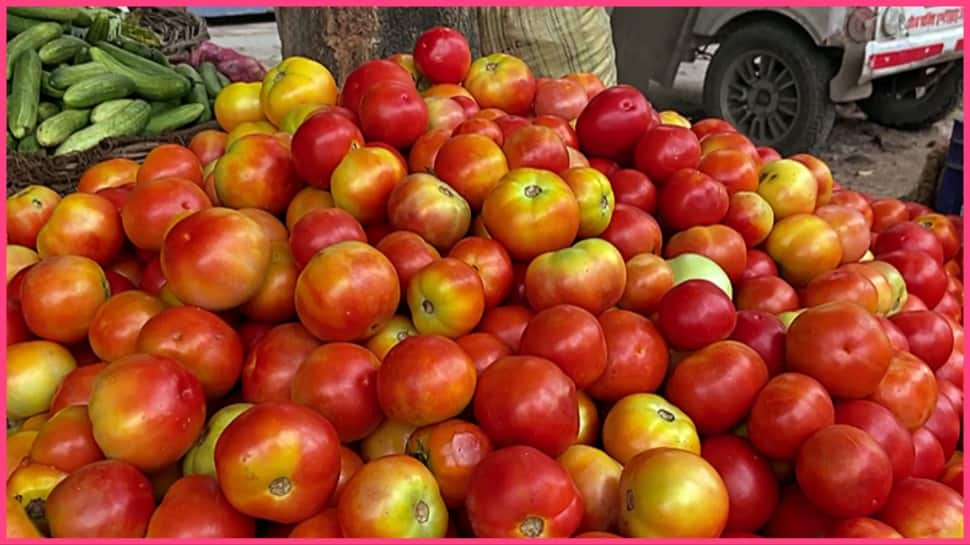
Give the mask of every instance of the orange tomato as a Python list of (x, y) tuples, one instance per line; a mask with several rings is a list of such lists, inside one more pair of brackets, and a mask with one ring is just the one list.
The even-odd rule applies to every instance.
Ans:
[(336, 83), (330, 71), (320, 63), (304, 57), (294, 56), (286, 59), (265, 74), (260, 93), (260, 102), (264, 116), (275, 126), (280, 126), (284, 116), (293, 107), (303, 104), (313, 104), (332, 105), (336, 103), (337, 93)]
[(194, 136), (190, 142), (188, 147), (196, 154), (199, 159), (201, 164), (206, 165), (219, 158), (224, 152), (227, 145), (227, 133), (219, 130), (210, 129), (201, 131)]
[(135, 161), (123, 158), (115, 158), (99, 162), (85, 170), (78, 183), (77, 192), (93, 193), (106, 188), (123, 186), (135, 182), (139, 166)]
[(243, 122), (265, 121), (260, 100), (261, 82), (255, 82), (249, 83), (237, 82), (229, 85), (222, 90), (215, 99), (214, 112), (219, 125), (226, 131), (230, 131)]
[(249, 121), (241, 123), (228, 132), (226, 139), (226, 150), (235, 142), (245, 136), (253, 134), (263, 134), (272, 135), (276, 133), (276, 128), (270, 123), (264, 120), (257, 121)]
[(202, 164), (198, 156), (189, 148), (175, 144), (163, 144), (153, 149), (145, 158), (138, 170), (136, 178), (136, 183), (167, 177), (179, 177), (187, 179), (199, 186), (203, 185)]

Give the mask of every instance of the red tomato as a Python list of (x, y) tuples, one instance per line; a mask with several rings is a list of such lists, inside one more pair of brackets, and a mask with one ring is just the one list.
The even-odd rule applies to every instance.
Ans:
[(724, 185), (730, 194), (747, 191), (752, 193), (758, 190), (758, 166), (747, 153), (736, 149), (718, 149), (701, 158), (696, 168)]
[(177, 144), (163, 144), (152, 149), (145, 158), (139, 168), (135, 182), (139, 183), (163, 177), (178, 177), (190, 180), (197, 185), (201, 186), (203, 181), (202, 174), (202, 164), (194, 152), (188, 148)]
[(611, 244), (601, 239), (585, 239), (568, 248), (543, 254), (532, 260), (525, 273), (525, 291), (530, 305), (538, 311), (560, 304), (573, 304), (597, 316), (621, 300), (626, 282), (626, 268), (620, 252)]
[(385, 256), (369, 245), (356, 241), (345, 241), (328, 247), (316, 254), (306, 266), (297, 281), (295, 296), (296, 312), (309, 331), (324, 341), (354, 341), (368, 337), (377, 331), (381, 324), (394, 315), (400, 300), (400, 284), (393, 266)]
[(399, 182), (390, 195), (387, 205), (387, 214), (393, 228), (400, 230), (409, 230), (419, 235), (438, 249), (445, 250), (451, 247), (467, 234), (471, 221), (471, 210), (467, 201), (446, 183), (432, 175), (419, 173), (410, 175)]
[(473, 267), (479, 275), (482, 281), (485, 297), (485, 309), (492, 309), (499, 305), (508, 295), (512, 287), (513, 273), (512, 261), (508, 253), (503, 246), (494, 240), (478, 237), (469, 237), (461, 240), (451, 248), (447, 256), (460, 260)]
[(907, 290), (910, 295), (914, 295), (924, 302), (927, 307), (932, 308), (936, 306), (946, 292), (946, 275), (943, 269), (937, 261), (927, 253), (916, 250), (900, 250), (880, 255), (879, 260), (884, 261), (895, 267), (905, 280)]
[(428, 129), (429, 117), (428, 105), (417, 91), (413, 84), (394, 81), (383, 81), (371, 85), (363, 95), (360, 102), (359, 111), (360, 126), (365, 137), (371, 140), (383, 142), (399, 149), (407, 149)]
[(36, 235), (36, 248), (38, 256), (42, 259), (54, 256), (74, 255), (87, 257), (103, 265), (113, 262), (121, 249), (125, 237), (122, 221), (115, 205), (108, 199), (98, 194), (80, 193), (72, 193), (59, 200), (47, 219)]
[(30, 462), (53, 467), (65, 472), (70, 473), (88, 464), (104, 459), (104, 455), (98, 446), (94, 437), (86, 405), (74, 405), (52, 415), (40, 428), (30, 448), (29, 455)]
[(869, 398), (887, 408), (893, 413), (903, 426), (912, 431), (922, 427), (932, 414), (936, 405), (937, 385), (931, 369), (918, 358), (907, 352), (897, 352), (893, 356), (887, 370), (875, 390)]
[(289, 402), (266, 402), (254, 406), (237, 417), (225, 428), (216, 444), (214, 456), (218, 480), (229, 503), (243, 514), (282, 523), (293, 523), (303, 520), (320, 511), (327, 503), (336, 486), (340, 468), (339, 441), (335, 430), (328, 420), (308, 407)]
[(958, 538), (963, 537), (964, 528), (963, 501), (959, 494), (940, 483), (926, 479), (910, 478), (895, 484), (888, 502), (878, 518), (892, 527), (906, 538)]
[(658, 321), (661, 330), (672, 347), (682, 350), (695, 350), (717, 341), (726, 339), (734, 329), (736, 322), (735, 308), (731, 300), (723, 290), (714, 284), (705, 280), (693, 279), (677, 284), (666, 293), (660, 303)]
[[(836, 302), (809, 309), (800, 314), (790, 326), (786, 337), (787, 351), (787, 368), (792, 371), (806, 374), (820, 381), (833, 396), (849, 398), (863, 398), (873, 393), (886, 373), (893, 355), (893, 350), (886, 335), (877, 318), (855, 303)], [(839, 347), (832, 350), (817, 350), (812, 347)]]
[(610, 177), (621, 168), (615, 161), (599, 157), (591, 157), (589, 160), (591, 167), (596, 169), (608, 177)]
[(747, 249), (744, 239), (736, 230), (724, 225), (712, 225), (708, 226), (696, 226), (680, 232), (668, 239), (664, 254), (667, 259), (672, 259), (684, 253), (694, 253), (707, 257), (719, 265), (725, 272), (732, 282), (737, 282), (742, 276), (747, 261)]
[(94, 383), (101, 371), (106, 367), (105, 362), (78, 367), (65, 376), (55, 391), (50, 403), (49, 414), (56, 415), (60, 410), (70, 406), (80, 405), (87, 406)]
[(902, 538), (903, 536), (897, 532), (891, 527), (880, 521), (866, 517), (856, 517), (843, 520), (832, 529), (827, 537), (836, 538)]
[(929, 230), (914, 222), (907, 221), (893, 225), (882, 231), (872, 245), (872, 252), (878, 257), (884, 254), (897, 251), (920, 251), (925, 252), (941, 265), (944, 261), (943, 247), (938, 238)]
[(251, 134), (242, 137), (232, 143), (216, 164), (213, 174), (216, 200), (224, 206), (235, 208), (260, 208), (277, 215), (284, 213), (291, 200), (305, 185), (298, 175), (291, 158), (291, 144), (282, 142), (279, 137), (269, 134)]
[(143, 327), (151, 318), (164, 310), (166, 306), (160, 299), (140, 291), (130, 290), (113, 296), (99, 307), (92, 320), (89, 328), (88, 337), (92, 350), (102, 361), (111, 362), (136, 352), (139, 333)]
[(341, 208), (318, 208), (309, 211), (294, 224), (289, 236), (289, 245), (294, 259), (301, 270), (305, 267), (312, 257), (325, 248), (339, 242), (350, 241), (366, 242), (366, 235), (362, 226), (351, 214)]
[(894, 480), (898, 481), (911, 475), (913, 466), (914, 452), (912, 436), (899, 422), (891, 412), (883, 406), (868, 400), (853, 400), (838, 403), (835, 407), (835, 423), (853, 426), (866, 432), (876, 441), (889, 456), (893, 470)]
[(432, 162), (435, 175), (447, 183), (465, 198), (473, 211), (480, 210), (486, 198), (499, 183), (508, 171), (508, 162), (500, 146), (489, 137), (478, 134), (463, 134), (452, 137), (441, 145)]
[(552, 129), (557, 133), (564, 144), (569, 148), (573, 149), (578, 152), (579, 143), (575, 130), (570, 122), (566, 119), (560, 116), (550, 115), (539, 115), (531, 121), (533, 125), (545, 127)]
[(434, 261), (418, 271), (411, 279), (407, 292), (407, 303), (411, 311), (412, 319), (417, 330), (423, 334), (441, 335), (451, 338), (456, 338), (471, 332), (481, 319), (484, 311), (484, 287), (481, 278), (472, 267), (457, 259), (449, 257)]
[(657, 190), (654, 184), (645, 174), (633, 169), (622, 169), (613, 173), (609, 177), (615, 197), (616, 204), (627, 204), (638, 208), (648, 213), (653, 214), (656, 208), (657, 200)]
[(664, 447), (676, 448), (695, 453), (700, 453), (700, 440), (693, 422), (683, 411), (659, 395), (647, 393), (638, 393), (625, 396), (612, 406), (603, 421), (602, 440), (604, 450), (622, 464), (627, 464), (638, 455), (649, 450)]
[(624, 162), (629, 158), (643, 135), (647, 130), (659, 124), (655, 117), (656, 113), (641, 92), (631, 85), (617, 85), (604, 90), (593, 97), (577, 119), (576, 130), (581, 149), (586, 155)]
[(658, 198), (658, 209), (663, 222), (676, 230), (680, 230), (699, 225), (711, 225), (720, 222), (729, 209), (730, 198), (724, 186), (704, 173), (693, 169), (683, 169), (673, 173), (661, 189)]
[(627, 262), (627, 281), (623, 296), (617, 304), (621, 308), (649, 315), (656, 311), (662, 298), (673, 285), (673, 273), (671, 267), (662, 257), (652, 254), (639, 254)]
[(293, 165), (298, 175), (311, 186), (323, 189), (329, 188), (331, 173), (350, 150), (364, 145), (364, 137), (356, 125), (345, 116), (333, 111), (328, 110), (312, 114), (302, 123), (293, 136), (291, 145)]
[(607, 368), (598, 380), (586, 387), (587, 393), (595, 399), (607, 402), (616, 401), (630, 394), (641, 392), (653, 392), (659, 387), (665, 377), (669, 361), (669, 355), (667, 343), (652, 321), (636, 313), (624, 310), (611, 309), (600, 315), (599, 320), (605, 335), (607, 346)]
[(204, 427), (206, 410), (204, 392), (198, 379), (175, 360), (167, 357), (142, 354), (135, 354), (113, 362), (101, 372), (94, 385), (89, 402), (89, 411), (94, 436), (99, 446), (107, 457), (125, 461), (146, 472), (158, 470), (178, 461), (194, 444)]
[(866, 309), (869, 313), (874, 314), (878, 311), (879, 301), (878, 289), (866, 276), (857, 270), (840, 268), (820, 274), (809, 282), (802, 293), (802, 307), (813, 307), (833, 302), (843, 301), (857, 303)]
[(462, 507), (467, 497), (469, 483), (473, 472), (480, 462), (493, 451), (492, 441), (481, 428), (474, 424), (456, 419), (451, 419), (415, 430), (408, 439), (406, 450), (408, 454), (423, 462), (435, 476), (443, 499), (450, 508), (455, 509)]
[(828, 536), (831, 529), (838, 521), (820, 510), (809, 501), (796, 484), (790, 484), (783, 489), (778, 505), (762, 532), (767, 536), (777, 538), (820, 538)]
[[(454, 129), (453, 135), (474, 134), (485, 136), (493, 140), (499, 147), (504, 143), (504, 135), (498, 124), (491, 120), (483, 118), (472, 118), (464, 121)], [(412, 164), (412, 172), (415, 170)]]
[(763, 251), (755, 249), (748, 249), (745, 269), (741, 278), (742, 280), (754, 277), (768, 275), (778, 276), (778, 271), (777, 266), (771, 257)]
[(57, 538), (143, 538), (155, 507), (150, 481), (134, 467), (124, 462), (115, 460), (106, 460), (87, 465), (70, 474), (55, 487), (47, 498), (45, 506), (47, 520), (50, 524), (51, 536)]
[(534, 109), (536, 114), (540, 116), (547, 115), (554, 115), (567, 120), (572, 120), (577, 118), (588, 104), (589, 99), (583, 86), (575, 81), (563, 78), (545, 81), (537, 84)]
[(293, 377), (291, 391), (291, 400), (315, 409), (333, 424), (341, 442), (351, 442), (364, 438), (376, 429), (384, 417), (377, 399), (376, 381), (377, 371), (381, 364), (375, 355), (365, 348), (349, 343), (331, 343), (319, 347), (306, 356)]
[(417, 234), (410, 231), (396, 231), (384, 236), (375, 247), (388, 258), (396, 270), (400, 283), (401, 293), (406, 293), (412, 277), (419, 271), (429, 264), (441, 258), (438, 251)]
[(498, 108), (512, 115), (525, 115), (531, 108), (536, 91), (536, 81), (531, 69), (522, 59), (503, 53), (494, 53), (479, 58), (471, 63), (462, 85), (469, 91), (481, 108)]
[(331, 177), (331, 191), (335, 206), (346, 210), (365, 226), (382, 223), (386, 220), (388, 200), (394, 188), (408, 173), (404, 162), (396, 153), (384, 147), (373, 145), (362, 148), (352, 149), (337, 166)]
[(82, 192), (96, 193), (102, 190), (131, 184), (135, 184), (140, 166), (137, 162), (123, 158), (116, 158), (102, 161), (91, 166), (85, 170), (78, 182), (77, 191)]
[(947, 217), (940, 214), (929, 214), (916, 217), (913, 221), (918, 225), (931, 232), (940, 242), (943, 252), (943, 259), (946, 261), (952, 260), (957, 254), (961, 246), (961, 234), (957, 229), (953, 222)]
[(486, 312), (479, 324), (478, 331), (485, 332), (493, 334), (505, 343), (515, 352), (519, 351), (520, 341), (523, 333), (534, 313), (530, 308), (520, 305), (509, 305), (497, 307)]
[(906, 336), (909, 352), (921, 359), (934, 371), (938, 369), (945, 364), (954, 348), (953, 339), (953, 332), (945, 318), (939, 313), (928, 310), (920, 310), (897, 313), (888, 319)]
[(522, 336), (519, 353), (545, 358), (556, 364), (574, 381), (577, 389), (582, 389), (597, 380), (605, 371), (607, 364), (607, 347), (605, 335), (601, 326), (594, 315), (583, 309), (574, 305), (563, 304), (551, 307), (540, 312), (531, 319)]
[(797, 457), (796, 472), (799, 485), (809, 500), (829, 515), (844, 518), (865, 516), (878, 512), (889, 498), (893, 480), (893, 469), (889, 457), (879, 444), (867, 433), (853, 426), (834, 424), (821, 429), (804, 442)]
[(679, 362), (666, 382), (665, 391), (668, 399), (686, 413), (693, 421), (701, 435), (712, 435), (729, 431), (749, 413), (756, 397), (769, 379), (768, 369), (757, 352), (743, 344), (735, 341), (720, 341), (706, 346)]
[(213, 313), (197, 307), (181, 306), (166, 309), (150, 318), (141, 328), (137, 338), (137, 352), (173, 358), (193, 373), (199, 379), (208, 400), (217, 399), (225, 395), (237, 382), (241, 373), (244, 350), (240, 337), (230, 325)]
[(752, 407), (747, 426), (747, 431), (752, 443), (758, 451), (772, 459), (783, 460), (790, 460), (794, 458), (802, 444), (813, 434), (820, 429), (834, 423), (834, 408), (829, 394), (819, 382), (808, 376), (796, 373), (783, 373), (771, 379), (758, 395)]
[(584, 512), (584, 501), (567, 471), (553, 459), (534, 448), (527, 446), (514, 446), (495, 451), (485, 458), (474, 471), (468, 486), (467, 511), (476, 536), (481, 538), (566, 537), (573, 535), (581, 523)]
[(921, 427), (913, 432), (914, 456), (914, 462), (912, 476), (919, 478), (939, 479), (945, 468), (946, 458), (942, 445), (932, 432), (925, 427)]
[(500, 358), (513, 354), (511, 347), (494, 335), (490, 333), (479, 332), (469, 334), (459, 338), (456, 341), (461, 348), (465, 351), (472, 360), (479, 375), (489, 366)]
[(722, 434), (705, 439), (701, 444), (702, 457), (715, 468), (726, 486), (730, 502), (729, 515), (725, 530), (737, 532), (755, 532), (765, 524), (774, 512), (779, 500), (779, 485), (771, 468), (767, 461), (759, 456), (749, 444), (743, 439), (731, 434)]
[(601, 536), (589, 536), (589, 533), (604, 533), (602, 529), (614, 529), (617, 525), (620, 508), (619, 481), (622, 471), (622, 465), (601, 450), (585, 445), (573, 445), (562, 454), (557, 460), (570, 475), (583, 500), (585, 511), (579, 530), (587, 530), (586, 537), (603, 537)]
[(255, 537), (255, 521), (239, 512), (231, 506), (220, 490), (218, 482), (212, 477), (205, 475), (192, 475), (181, 478), (170, 487), (164, 498), (152, 516), (147, 531), (147, 537), (196, 538), (240, 538)]
[(387, 81), (392, 81), (414, 85), (411, 75), (403, 68), (394, 62), (386, 60), (372, 60), (361, 65), (349, 74), (341, 90), (340, 99), (340, 105), (346, 108), (355, 114), (359, 113), (360, 104), (363, 96), (374, 84)]
[(759, 276), (742, 280), (736, 285), (735, 300), (738, 310), (751, 310), (767, 312), (776, 315), (785, 312), (798, 310), (800, 306), (798, 294), (788, 282), (777, 276)]
[(707, 118), (696, 121), (692, 124), (691, 129), (699, 140), (709, 134), (713, 134), (727, 132), (736, 132), (736, 129), (725, 120), (714, 118)]
[(616, 204), (610, 222), (605, 230), (599, 236), (614, 246), (620, 253), (624, 260), (629, 260), (638, 255), (647, 253), (660, 255), (663, 243), (663, 237), (660, 227), (652, 215), (632, 206), (624, 204)]
[(736, 325), (730, 336), (731, 340), (742, 342), (756, 351), (765, 363), (770, 377), (782, 372), (785, 359), (785, 342), (786, 328), (775, 314), (766, 311), (750, 310), (743, 310), (736, 313)]
[(527, 125), (511, 133), (509, 137), (504, 139), (503, 150), (508, 160), (510, 169), (523, 168), (532, 168), (548, 170), (558, 174), (569, 167), (569, 158), (565, 143), (553, 129), (539, 125)]
[(471, 64), (471, 53), (467, 39), (459, 32), (451, 28), (441, 26), (437, 26), (427, 30), (419, 36), (415, 44), (413, 55), (415, 65), (419, 71), (433, 83), (447, 83), (458, 84), (463, 80)]
[[(439, 422), (460, 414), (470, 402), (476, 390), (476, 369), (471, 359), (458, 344), (446, 337), (438, 335), (418, 335), (405, 338), (388, 352), (380, 366), (376, 379), (377, 398), (384, 413), (390, 419), (415, 426), (422, 426)], [(435, 392), (429, 397), (428, 392)]]
[[(575, 439), (579, 429), (576, 388), (572, 380), (553, 363), (546, 359), (532, 356), (509, 356), (496, 361), (480, 375), (474, 399), (474, 412), (476, 419), (489, 436), (500, 446), (513, 445), (525, 445), (532, 446), (552, 456), (560, 455)], [(542, 427), (536, 427), (535, 422), (543, 422)]]
[(242, 395), (244, 400), (251, 403), (260, 403), (268, 401), (285, 401), (291, 398), (291, 385), (294, 377), (303, 362), (321, 343), (301, 323), (289, 323), (276, 326), (260, 338), (248, 352), (242, 370)]
[(6, 210), (7, 222), (7, 236), (9, 244), (16, 244), (32, 248), (36, 247), (37, 234), (50, 217), (54, 209), (61, 200), (61, 196), (52, 189), (45, 186), (31, 185), (8, 197)]
[(637, 170), (644, 172), (651, 180), (663, 186), (675, 171), (686, 168), (697, 169), (701, 156), (701, 149), (697, 137), (688, 129), (683, 127), (670, 125), (661, 125), (646, 131), (634, 150), (634, 164)]
[(532, 124), (528, 118), (517, 115), (504, 115), (493, 120), (499, 127), (503, 134), (503, 144), (509, 140), (514, 133), (523, 128)]

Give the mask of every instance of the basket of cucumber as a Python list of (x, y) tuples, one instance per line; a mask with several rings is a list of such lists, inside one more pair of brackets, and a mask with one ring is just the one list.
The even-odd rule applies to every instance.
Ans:
[(106, 33), (99, 26), (104, 14), (84, 8), (8, 8), (7, 77), (9, 93), (7, 111), (7, 146), (8, 190), (34, 183), (60, 188), (76, 182), (87, 166), (116, 155), (138, 160), (160, 143), (185, 141), (200, 130), (212, 127), (214, 98), (230, 80), (215, 70), (197, 70), (187, 63), (173, 63), (158, 49), (135, 42), (117, 33)]
[(140, 7), (131, 9), (130, 16), (139, 26), (153, 30), (160, 40), (159, 47), (162, 53), (166, 55), (171, 62), (187, 62), (193, 50), (202, 42), (209, 39), (207, 27), (204, 19), (183, 8)]

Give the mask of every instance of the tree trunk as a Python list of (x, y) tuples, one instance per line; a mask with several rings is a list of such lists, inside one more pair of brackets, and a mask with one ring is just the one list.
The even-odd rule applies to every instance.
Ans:
[(472, 50), (473, 58), (478, 56), (478, 28), (475, 8), (392, 8), (357, 7), (353, 8), (276, 8), (276, 17), (283, 57), (298, 55), (316, 60), (328, 67), (341, 85), (352, 70), (366, 61), (386, 57), (396, 53), (410, 53), (418, 36), (430, 27), (442, 25), (457, 29), (467, 37)]

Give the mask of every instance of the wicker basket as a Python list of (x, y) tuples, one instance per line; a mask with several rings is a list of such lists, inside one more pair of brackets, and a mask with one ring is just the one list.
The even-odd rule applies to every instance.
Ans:
[(129, 10), (139, 15), (141, 24), (153, 30), (160, 38), (162, 45), (161, 50), (169, 59), (171, 63), (188, 62), (191, 53), (201, 42), (209, 39), (207, 27), (204, 19), (182, 8), (134, 7)]
[(159, 145), (169, 143), (187, 145), (194, 135), (206, 129), (219, 129), (218, 125), (215, 121), (160, 135), (117, 138), (104, 140), (97, 146), (86, 151), (58, 156), (49, 156), (18, 152), (7, 155), (7, 197), (29, 185), (45, 185), (63, 195), (74, 191), (81, 176), (90, 166), (105, 160), (115, 158), (125, 158), (140, 162), (153, 149)]

